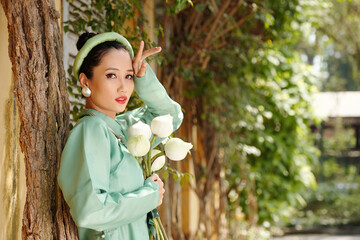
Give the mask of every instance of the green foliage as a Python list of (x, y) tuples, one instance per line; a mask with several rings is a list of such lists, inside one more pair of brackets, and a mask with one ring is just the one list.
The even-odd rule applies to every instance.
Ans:
[(355, 130), (352, 128), (344, 128), (341, 117), (340, 118), (335, 119), (335, 121), (334, 128), (332, 128), (324, 129), (323, 144), (323, 154), (327, 156), (338, 157), (339, 157), (345, 152), (349, 149), (355, 147), (356, 143), (356, 139)]
[[(193, 6), (193, 4), (192, 0), (177, 0), (173, 1), (173, 4), (165, 9), (167, 14), (174, 16), (181, 11), (189, 4), (192, 6)], [(170, 1), (166, 0), (166, 4), (167, 3)]]
[(318, 189), (305, 192), (304, 196), (307, 203), (305, 207), (299, 208), (295, 215), (292, 219), (290, 223), (294, 226), (306, 228), (307, 227), (335, 225), (352, 224), (359, 224), (360, 220), (360, 211), (358, 202), (360, 196), (359, 192), (360, 188), (360, 178), (358, 166), (344, 164), (341, 156), (354, 146), (355, 134), (349, 129), (344, 128), (341, 119), (337, 119), (334, 128), (328, 133), (324, 131), (323, 157), (324, 161), (315, 168), (315, 174), (318, 178), (319, 185)]
[(360, 37), (360, 17), (359, 19), (360, 4), (359, 0), (346, 1), (330, 0), (314, 1), (315, 4), (308, 6), (312, 14), (309, 22), (311, 29), (308, 39), (304, 38), (304, 40), (301, 44), (302, 51), (306, 54), (310, 64), (314, 64), (313, 61), (317, 57), (317, 65), (321, 68), (323, 81), (321, 87), (323, 91), (356, 91), (360, 89), (360, 84), (359, 80), (360, 72), (360, 44), (358, 40)]
[(142, 11), (143, 7), (143, 1), (138, 0), (132, 1), (125, 1), (91, 0), (87, 4), (83, 3), (79, 6), (75, 6), (72, 10), (72, 14), (75, 18), (65, 22), (66, 29), (72, 30), (76, 33), (81, 33), (87, 30), (90, 30), (96, 32), (110, 32), (110, 31), (122, 33), (131, 42), (144, 38), (148, 40), (140, 27), (133, 28), (130, 21), (135, 21), (140, 26), (147, 23), (147, 21)]
[[(316, 77), (312, 72), (310, 66), (303, 63), (294, 48), (296, 41), (302, 38), (300, 13), (301, 7), (298, 1), (268, 1), (258, 4), (254, 20), (251, 16), (241, 29), (237, 29), (227, 36), (227, 46), (211, 52), (211, 60), (208, 68), (204, 71), (192, 65), (179, 70), (190, 84), (191, 88), (187, 89), (186, 96), (190, 98), (200, 95), (205, 98), (203, 119), (208, 119), (220, 135), (220, 142), (225, 154), (226, 184), (229, 189), (229, 215), (235, 218), (234, 211), (240, 206), (248, 219), (251, 214), (251, 199), (255, 196), (257, 204), (259, 223), (279, 221), (290, 217), (289, 210), (298, 204), (305, 205), (304, 197), (299, 193), (304, 189), (317, 187), (311, 167), (317, 160), (318, 152), (313, 143), (309, 128), (310, 123), (314, 118), (311, 111), (311, 94), (316, 91)], [(263, 35), (263, 38), (253, 33), (260, 24)]]
[[(237, 9), (241, 14), (248, 4), (251, 4), (254, 14), (249, 16), (241, 27), (228, 32), (225, 38), (227, 43), (224, 47), (208, 51), (212, 58), (205, 70), (196, 65), (186, 65), (186, 58), (174, 70), (188, 86), (184, 93), (187, 98), (203, 97), (205, 110), (201, 118), (209, 121), (220, 136), (220, 147), (225, 154), (226, 185), (229, 191), (229, 216), (234, 217), (237, 208), (241, 210), (247, 219), (251, 214), (251, 197), (255, 197), (258, 207), (259, 223), (273, 222), (289, 217), (289, 210), (298, 204), (305, 205), (303, 197), (300, 193), (307, 188), (314, 188), (316, 184), (310, 166), (317, 161), (317, 151), (313, 146), (309, 131), (309, 125), (313, 118), (310, 105), (311, 93), (315, 91), (316, 79), (308, 65), (301, 62), (299, 55), (294, 49), (296, 44), (303, 35), (303, 11), (306, 7), (300, 1), (294, 0), (288, 1), (272, 0), (270, 1), (246, 1)], [(126, 1), (121, 3), (114, 1), (91, 1), (91, 6), (84, 6), (80, 9), (91, 9), (83, 15), (79, 10), (78, 19), (68, 22), (68, 26), (72, 28), (78, 33), (91, 27), (94, 31), (118, 31), (136, 43), (141, 38), (146, 38), (141, 28), (129, 29), (124, 24), (128, 18), (135, 19), (138, 25), (146, 24), (146, 19), (136, 19), (144, 18), (143, 13), (135, 14), (135, 10), (141, 7), (142, 1), (133, 1), (132, 5)], [(197, 11), (215, 11), (209, 2), (192, 2), (183, 0), (166, 7), (166, 13), (173, 15), (186, 7), (188, 2), (192, 3)], [(181, 46), (185, 54), (191, 56), (194, 50), (188, 46)], [(226, 16), (225, 28), (236, 22), (234, 18)], [(97, 16), (105, 16), (107, 20), (102, 22), (97, 20)], [(186, 38), (194, 41), (199, 37), (186, 35)], [(166, 61), (171, 62), (174, 58), (169, 52)], [(215, 44), (221, 44), (222, 38), (217, 38)], [(160, 35), (162, 31), (161, 26), (155, 30)], [(168, 167), (167, 176), (173, 171)], [(187, 177), (175, 174), (175, 178)]]
[[(325, 1), (312, 1), (312, 4), (303, 7), (308, 14), (304, 14), (308, 22), (304, 32), (306, 36), (302, 41), (298, 42), (296, 47), (314, 67), (319, 68), (321, 80), (319, 86), (324, 91), (352, 91), (360, 89), (359, 79), (360, 51), (359, 39), (360, 35), (360, 20), (359, 16), (360, 0), (345, 1), (341, 0), (327, 0)], [(345, 129), (340, 119), (336, 119), (334, 129), (325, 128), (324, 133), (322, 159), (321, 165), (316, 165), (315, 174), (319, 183), (318, 189), (305, 192), (304, 197), (307, 203), (306, 207), (300, 207), (291, 221), (292, 225), (299, 227), (303, 226), (346, 224), (353, 222), (358, 223), (360, 219), (358, 206), (359, 192), (359, 178), (358, 166), (338, 164), (342, 162), (341, 156), (355, 146), (355, 134), (353, 129)]]
[(306, 66), (294, 57), (284, 55), (281, 49), (275, 49), (272, 43), (270, 47), (265, 44), (263, 48), (248, 53), (247, 58), (253, 61), (240, 62), (238, 68), (242, 73), (237, 75), (237, 83), (235, 76), (230, 77), (233, 91), (228, 91), (224, 100), (239, 106), (235, 109), (228, 109), (224, 103), (224, 111), (231, 111), (224, 122), (217, 124), (222, 127), (223, 136), (227, 136), (222, 141), (228, 159), (233, 159), (229, 163), (228, 179), (230, 186), (235, 188), (239, 192), (242, 207), (247, 211), (247, 190), (239, 188), (244, 178), (241, 168), (246, 168), (247, 179), (255, 178), (257, 188), (251, 190), (257, 194), (260, 222), (281, 220), (288, 207), (304, 203), (298, 192), (304, 187), (314, 187), (316, 183), (310, 167), (316, 160), (316, 152), (309, 137), (309, 122), (312, 118), (309, 105), (313, 79)]
[(180, 172), (176, 169), (170, 167), (170, 164), (167, 164), (165, 167), (163, 173), (162, 171), (162, 175), (165, 181), (168, 177), (169, 179), (170, 173), (172, 176), (174, 181), (179, 181), (181, 187), (184, 183), (184, 180), (189, 183), (191, 178), (195, 177), (190, 173), (185, 172), (187, 173)]
[[(302, 227), (304, 228), (308, 227), (333, 225), (356, 224), (360, 223), (360, 208), (358, 203), (360, 196), (360, 177), (358, 173), (358, 169), (354, 166), (341, 166), (333, 159), (329, 159), (323, 163), (323, 170), (322, 168), (324, 178), (316, 191), (308, 191), (304, 194), (307, 204), (304, 208), (299, 208), (299, 210), (290, 222), (292, 226)], [(322, 173), (318, 172), (316, 174), (320, 175)]]

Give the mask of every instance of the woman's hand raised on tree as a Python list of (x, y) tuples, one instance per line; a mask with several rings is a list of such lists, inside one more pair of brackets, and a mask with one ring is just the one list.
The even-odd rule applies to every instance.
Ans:
[(157, 47), (149, 49), (150, 50), (143, 51), (144, 49), (144, 41), (141, 41), (139, 49), (136, 55), (133, 60), (133, 66), (136, 77), (140, 78), (144, 76), (146, 72), (147, 67), (147, 63), (143, 61), (148, 57), (160, 52), (161, 51), (161, 47)]

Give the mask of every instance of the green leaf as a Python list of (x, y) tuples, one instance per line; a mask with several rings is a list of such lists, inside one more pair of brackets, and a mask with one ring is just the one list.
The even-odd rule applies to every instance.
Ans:
[(179, 178), (178, 174), (173, 174), (173, 177), (174, 181), (177, 181)]
[(169, 170), (168, 172), (167, 170), (163, 172), (163, 178), (166, 180), (169, 176)]

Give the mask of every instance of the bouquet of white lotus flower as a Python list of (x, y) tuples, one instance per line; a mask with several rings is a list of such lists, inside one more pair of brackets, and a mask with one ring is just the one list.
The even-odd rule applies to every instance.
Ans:
[[(159, 171), (164, 167), (166, 160), (165, 156), (171, 160), (176, 161), (183, 160), (193, 146), (191, 143), (185, 142), (179, 138), (171, 138), (170, 136), (173, 131), (173, 117), (169, 115), (166, 115), (155, 117), (152, 121), (150, 126), (140, 121), (128, 128), (128, 138), (127, 147), (130, 153), (134, 155), (143, 169), (144, 177), (145, 179), (151, 176), (155, 172)], [(164, 240), (168, 239), (165, 231), (158, 214), (157, 209), (155, 209), (148, 214), (148, 219), (150, 226), (150, 239)], [(153, 146), (157, 138), (161, 138), (160, 149), (152, 149)]]

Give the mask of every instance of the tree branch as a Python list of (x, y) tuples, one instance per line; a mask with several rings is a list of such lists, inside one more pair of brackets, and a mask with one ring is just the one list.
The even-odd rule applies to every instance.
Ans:
[(235, 28), (240, 26), (245, 22), (247, 18), (252, 12), (252, 6), (249, 6), (248, 10), (246, 12), (243, 16), (243, 17), (238, 20), (237, 23), (234, 24), (229, 27), (211, 40), (210, 44), (221, 37), (222, 37), (229, 32)]
[(231, 1), (232, 0), (227, 0), (222, 6), (220, 10), (217, 14), (210, 29), (207, 33), (207, 35), (204, 41), (204, 46), (206, 47), (209, 45), (207, 44), (212, 37), (213, 34), (215, 30), (219, 20), (222, 16), (228, 6), (230, 5)]

